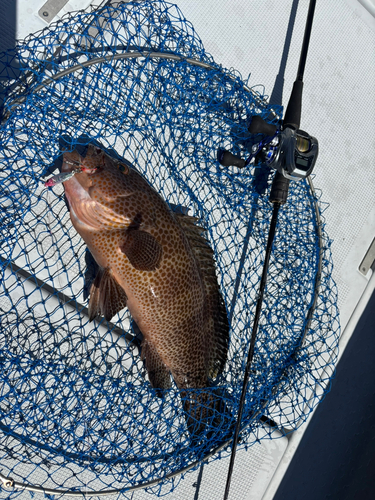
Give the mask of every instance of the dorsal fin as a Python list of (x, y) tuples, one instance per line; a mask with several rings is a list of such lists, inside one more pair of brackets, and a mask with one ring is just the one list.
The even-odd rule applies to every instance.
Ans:
[(229, 325), (224, 301), (221, 294), (217, 279), (214, 258), (214, 253), (204, 235), (205, 229), (195, 224), (198, 219), (179, 213), (174, 214), (181, 226), (188, 240), (199, 265), (202, 274), (208, 301), (208, 308), (210, 317), (213, 322), (214, 336), (214, 345), (210, 352), (209, 371), (210, 378), (215, 379), (223, 370), (226, 362), (229, 340)]

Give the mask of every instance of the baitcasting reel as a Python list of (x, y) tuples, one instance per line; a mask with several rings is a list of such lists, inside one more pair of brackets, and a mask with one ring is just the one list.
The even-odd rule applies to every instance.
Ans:
[(250, 164), (255, 165), (260, 164), (264, 164), (276, 170), (286, 178), (290, 180), (298, 181), (309, 176), (312, 172), (315, 165), (318, 154), (318, 143), (317, 139), (302, 130), (293, 128), (289, 126), (279, 129), (274, 125), (266, 123), (260, 116), (254, 116), (249, 127), (249, 132), (253, 134), (264, 134), (266, 137), (256, 144), (252, 146), (251, 153), (248, 159), (244, 160), (222, 149), (218, 153), (218, 160), (222, 166), (236, 166), (242, 168)]

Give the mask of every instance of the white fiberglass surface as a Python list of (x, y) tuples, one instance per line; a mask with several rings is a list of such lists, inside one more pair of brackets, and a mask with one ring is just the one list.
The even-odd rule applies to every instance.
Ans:
[[(319, 0), (317, 4), (306, 67), (301, 127), (319, 140), (320, 151), (314, 174), (314, 186), (322, 191), (322, 201), (327, 204), (324, 213), (327, 234), (332, 239), (333, 273), (338, 289), (341, 326), (345, 328), (370, 278), (372, 270), (365, 277), (357, 270), (375, 234), (374, 177), (375, 150), (373, 120), (375, 103), (374, 88), (375, 75), (374, 52), (374, 17), (357, 0), (346, 0), (337, 8), (337, 0)], [(308, 5), (308, 1), (218, 0), (175, 0), (185, 17), (191, 22), (206, 48), (217, 62), (228, 68), (233, 67), (246, 79), (250, 73), (249, 86), (263, 86), (265, 94), (275, 99), (275, 104), (287, 104), (297, 70)], [(230, 498), (261, 499), (287, 447), (287, 438), (280, 437), (276, 440), (264, 440), (247, 451), (243, 450), (237, 456)], [(174, 492), (164, 497), (172, 500), (216, 500), (224, 494), (225, 478), (229, 460), (225, 459), (206, 465), (201, 469), (185, 476)], [(44, 0), (18, 0), (17, 36), (22, 38), (48, 24), (37, 16), (39, 9), (45, 4)], [(88, 6), (89, 0), (70, 0), (59, 14)], [(133, 494), (134, 500), (152, 498), (151, 494), (140, 491)], [(1, 491), (0, 498), (6, 498), (7, 492)], [(284, 466), (289, 459), (284, 458)]]

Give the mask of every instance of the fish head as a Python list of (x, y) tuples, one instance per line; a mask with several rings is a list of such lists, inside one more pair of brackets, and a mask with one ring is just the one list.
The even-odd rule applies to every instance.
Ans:
[[(94, 145), (89, 145), (85, 157), (81, 156), (76, 150), (63, 152), (62, 174), (73, 174), (63, 182), (65, 193), (69, 206), (72, 223), (88, 245), (99, 265), (105, 266), (97, 248), (90, 248), (93, 234), (106, 233), (99, 246), (101, 253), (113, 252), (114, 244), (108, 242), (117, 242), (118, 253), (125, 255), (135, 269), (145, 271), (154, 271), (160, 264), (162, 253), (162, 246), (150, 232), (155, 226), (155, 192), (143, 177), (138, 174), (136, 170), (110, 156)], [(113, 230), (117, 233), (109, 239), (108, 232)], [(165, 205), (165, 209), (169, 216), (169, 208)]]
[(148, 193), (151, 189), (143, 178), (133, 169), (111, 157), (99, 148), (90, 144), (84, 157), (75, 150), (71, 152), (67, 151), (63, 153), (62, 173), (75, 174), (64, 182), (64, 189), (71, 213), (78, 220), (88, 225), (102, 229), (119, 227), (126, 228), (130, 226), (140, 228), (152, 223), (154, 211)]

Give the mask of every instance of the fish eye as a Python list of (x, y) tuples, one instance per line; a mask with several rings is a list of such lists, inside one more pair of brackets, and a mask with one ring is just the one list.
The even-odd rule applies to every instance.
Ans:
[(96, 148), (96, 153), (99, 154), (103, 151), (99, 148)]

